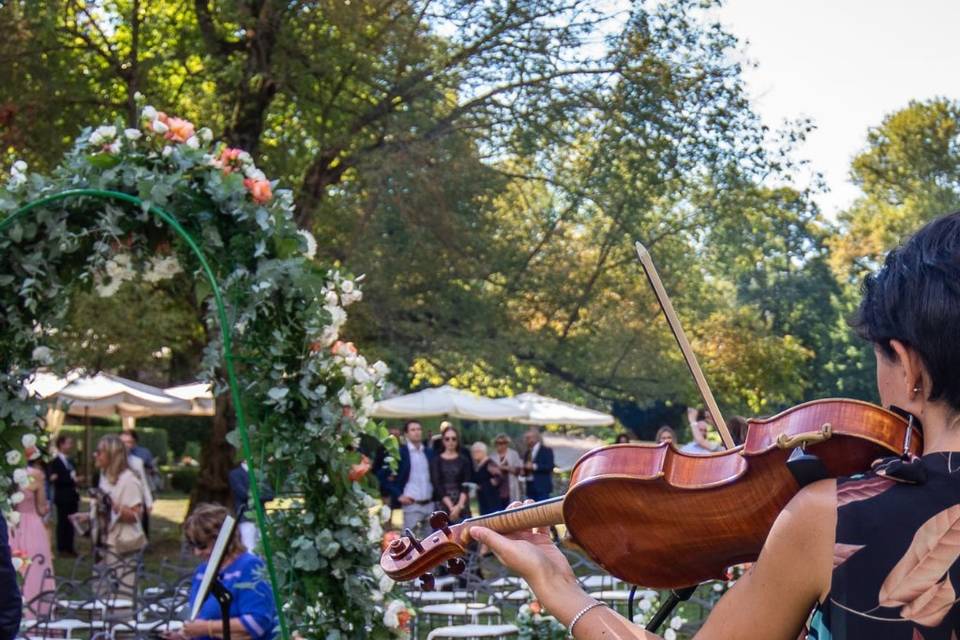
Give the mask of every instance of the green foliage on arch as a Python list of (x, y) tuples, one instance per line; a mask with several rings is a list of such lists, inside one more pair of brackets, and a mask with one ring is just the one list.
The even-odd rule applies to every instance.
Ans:
[[(200, 273), (206, 266), (187, 241), (156, 216), (168, 210), (200, 246), (223, 296), (240, 386), (240, 393), (259, 472), (287, 497), (287, 509), (270, 515), (269, 529), (284, 616), (303, 637), (390, 637), (395, 631), (385, 626), (382, 606), (384, 585), (374, 573), (378, 552), (380, 514), (362, 470), (361, 438), (385, 440), (386, 430), (366, 416), (387, 374), (383, 363), (370, 364), (350, 345), (338, 341), (349, 305), (362, 299), (358, 283), (345, 272), (315, 263), (316, 240), (294, 223), (292, 194), (266, 179), (246, 153), (214, 142), (209, 131), (145, 107), (140, 127), (124, 129), (121, 123), (83, 130), (74, 147), (50, 175), (30, 174), (23, 163), (16, 163), (0, 193), (0, 220), (10, 218), (20, 207), (68, 190), (103, 190), (121, 193), (111, 200), (82, 195), (34, 207), (29, 216), (17, 217), (0, 236), (0, 366), (0, 510), (13, 522), (26, 449), (43, 435), (43, 405), (24, 391), (24, 383), (38, 366), (61, 371), (67, 366), (47, 344), (65, 325), (70, 294), (84, 288), (111, 297), (124, 281), (177, 279)], [(205, 351), (204, 376), (214, 381), (218, 393), (225, 393), (223, 341), (213, 337)], [(208, 335), (217, 336), (217, 311), (207, 291), (204, 297)], [(122, 202), (123, 194), (144, 201), (141, 209)]]

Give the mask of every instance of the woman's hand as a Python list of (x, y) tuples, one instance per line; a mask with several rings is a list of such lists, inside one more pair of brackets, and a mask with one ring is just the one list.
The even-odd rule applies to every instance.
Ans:
[(187, 638), (210, 636), (210, 633), (212, 626), (208, 620), (194, 620), (184, 623), (180, 633)]
[[(484, 527), (472, 527), (469, 532), (472, 537), (490, 548), (504, 565), (517, 573), (527, 581), (536, 592), (544, 589), (555, 588), (561, 582), (576, 584), (576, 578), (567, 560), (547, 534), (529, 530), (514, 533), (504, 536)], [(508, 510), (534, 502), (529, 500), (525, 503), (515, 502), (508, 506)]]

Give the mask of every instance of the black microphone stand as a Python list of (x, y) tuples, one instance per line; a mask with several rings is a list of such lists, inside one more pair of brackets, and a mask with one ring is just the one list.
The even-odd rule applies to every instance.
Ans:
[(223, 640), (230, 640), (230, 609), (232, 601), (232, 596), (228, 590), (218, 577), (214, 577), (211, 583), (209, 591), (219, 603), (221, 611), (222, 627), (222, 636)]

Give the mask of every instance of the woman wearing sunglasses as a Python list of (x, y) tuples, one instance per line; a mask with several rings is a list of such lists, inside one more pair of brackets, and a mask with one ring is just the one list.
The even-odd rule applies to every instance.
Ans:
[(439, 508), (449, 514), (450, 523), (456, 523), (470, 516), (469, 495), (464, 484), (471, 481), (472, 473), (472, 462), (461, 450), (459, 432), (451, 425), (445, 422), (441, 432), (442, 452), (431, 460), (431, 480), (434, 490), (434, 497)]

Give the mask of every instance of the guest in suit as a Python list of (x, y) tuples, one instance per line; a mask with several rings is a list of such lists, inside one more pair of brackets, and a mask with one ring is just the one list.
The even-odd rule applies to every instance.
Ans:
[(527, 497), (535, 501), (540, 501), (549, 498), (553, 489), (552, 476), (555, 465), (553, 451), (541, 442), (540, 432), (536, 428), (532, 428), (525, 433), (525, 439), (527, 446), (524, 462), (524, 468), (527, 474)]
[(75, 556), (74, 537), (74, 528), (68, 517), (77, 512), (79, 505), (79, 495), (77, 489), (77, 481), (76, 468), (69, 456), (74, 451), (75, 443), (73, 438), (64, 434), (60, 434), (55, 441), (57, 453), (48, 466), (48, 476), (54, 490), (54, 495), (53, 499), (57, 514), (56, 531), (56, 544), (58, 556)]
[(8, 541), (8, 532), (5, 518), (0, 517), (0, 640), (12, 640), (18, 634), (22, 612), (22, 603), (21, 596), (18, 586), (16, 572), (12, 565), (11, 550)]
[[(249, 516), (249, 476), (247, 463), (244, 461), (229, 472), (228, 481), (232, 494), (235, 513), (238, 520), (238, 527), (241, 540), (243, 544), (251, 553), (255, 553), (256, 546), (259, 540), (259, 534), (256, 526)], [(274, 498), (274, 493), (268, 485), (261, 483), (259, 487), (261, 504), (264, 504)]]
[(403, 432), (406, 441), (399, 446), (399, 462), (396, 474), (389, 474), (389, 467), (384, 465), (381, 480), (381, 491), (385, 491), (391, 498), (391, 503), (398, 505), (403, 511), (404, 528), (416, 529), (424, 520), (428, 519), (434, 509), (433, 490), (430, 473), (431, 461), (434, 456), (432, 449), (423, 443), (423, 427), (417, 420), (408, 420), (404, 426)]

